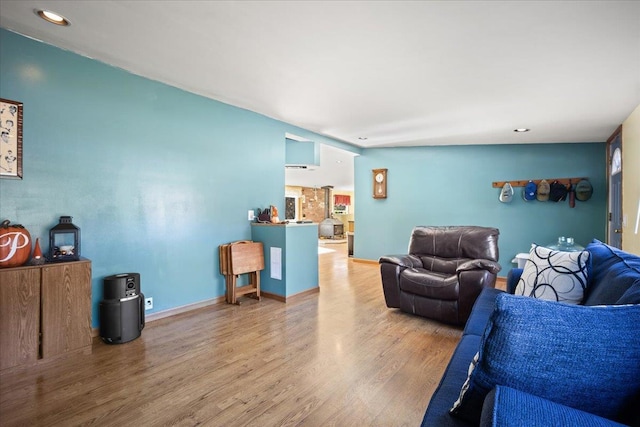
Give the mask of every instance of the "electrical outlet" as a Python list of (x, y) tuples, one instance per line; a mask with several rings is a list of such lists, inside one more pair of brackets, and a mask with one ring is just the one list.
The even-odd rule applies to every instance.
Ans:
[(255, 215), (254, 210), (248, 210), (248, 219), (249, 221), (253, 221), (255, 219)]
[(153, 298), (151, 297), (147, 297), (149, 298), (145, 298), (145, 310), (149, 310), (153, 309)]

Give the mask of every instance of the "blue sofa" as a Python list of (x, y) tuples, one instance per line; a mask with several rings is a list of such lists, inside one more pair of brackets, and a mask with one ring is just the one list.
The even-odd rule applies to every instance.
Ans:
[[(611, 247), (594, 239), (585, 249), (589, 254), (587, 283), (582, 304), (576, 305), (541, 300), (512, 294), (523, 270), (513, 269), (507, 278), (507, 292), (490, 288), (484, 289), (476, 300), (460, 341), (428, 406), (421, 426), (597, 426), (640, 425), (640, 257)], [(453, 416), (450, 411), (455, 401), (457, 405)]]

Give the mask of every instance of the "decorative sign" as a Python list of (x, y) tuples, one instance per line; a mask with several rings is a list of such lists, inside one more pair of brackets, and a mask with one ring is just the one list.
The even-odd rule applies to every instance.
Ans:
[(21, 179), (23, 174), (22, 165), (23, 151), (22, 147), (23, 139), (23, 103), (0, 98), (0, 177), (4, 178)]

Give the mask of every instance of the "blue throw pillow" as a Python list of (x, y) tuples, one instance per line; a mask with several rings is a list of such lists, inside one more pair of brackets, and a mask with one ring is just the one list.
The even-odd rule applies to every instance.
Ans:
[(631, 286), (627, 290), (622, 296), (615, 304), (640, 304), (640, 278)]
[(585, 248), (591, 255), (591, 268), (589, 272), (588, 284), (585, 293), (584, 305), (601, 305), (616, 304), (622, 296), (636, 281), (640, 280), (640, 257), (613, 247), (595, 239)]
[(630, 401), (640, 390), (640, 305), (602, 306), (591, 307), (553, 302), (505, 294), (496, 296), (496, 305), (482, 337), (477, 364), (472, 370), (458, 400), (450, 410), (451, 414), (476, 424), (479, 422), (484, 398), (496, 385), (511, 387), (568, 406), (611, 419), (616, 419)]

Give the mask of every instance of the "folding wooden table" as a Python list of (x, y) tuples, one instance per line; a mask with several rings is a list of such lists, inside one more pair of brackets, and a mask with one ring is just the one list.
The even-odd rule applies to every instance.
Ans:
[[(245, 295), (260, 300), (260, 271), (264, 269), (264, 252), (262, 243), (245, 240), (230, 243), (219, 246), (219, 255), (220, 273), (225, 277), (226, 287), (226, 302), (233, 304), (239, 304), (238, 297)], [(242, 274), (249, 274), (249, 284), (238, 287), (237, 284), (238, 276)]]

